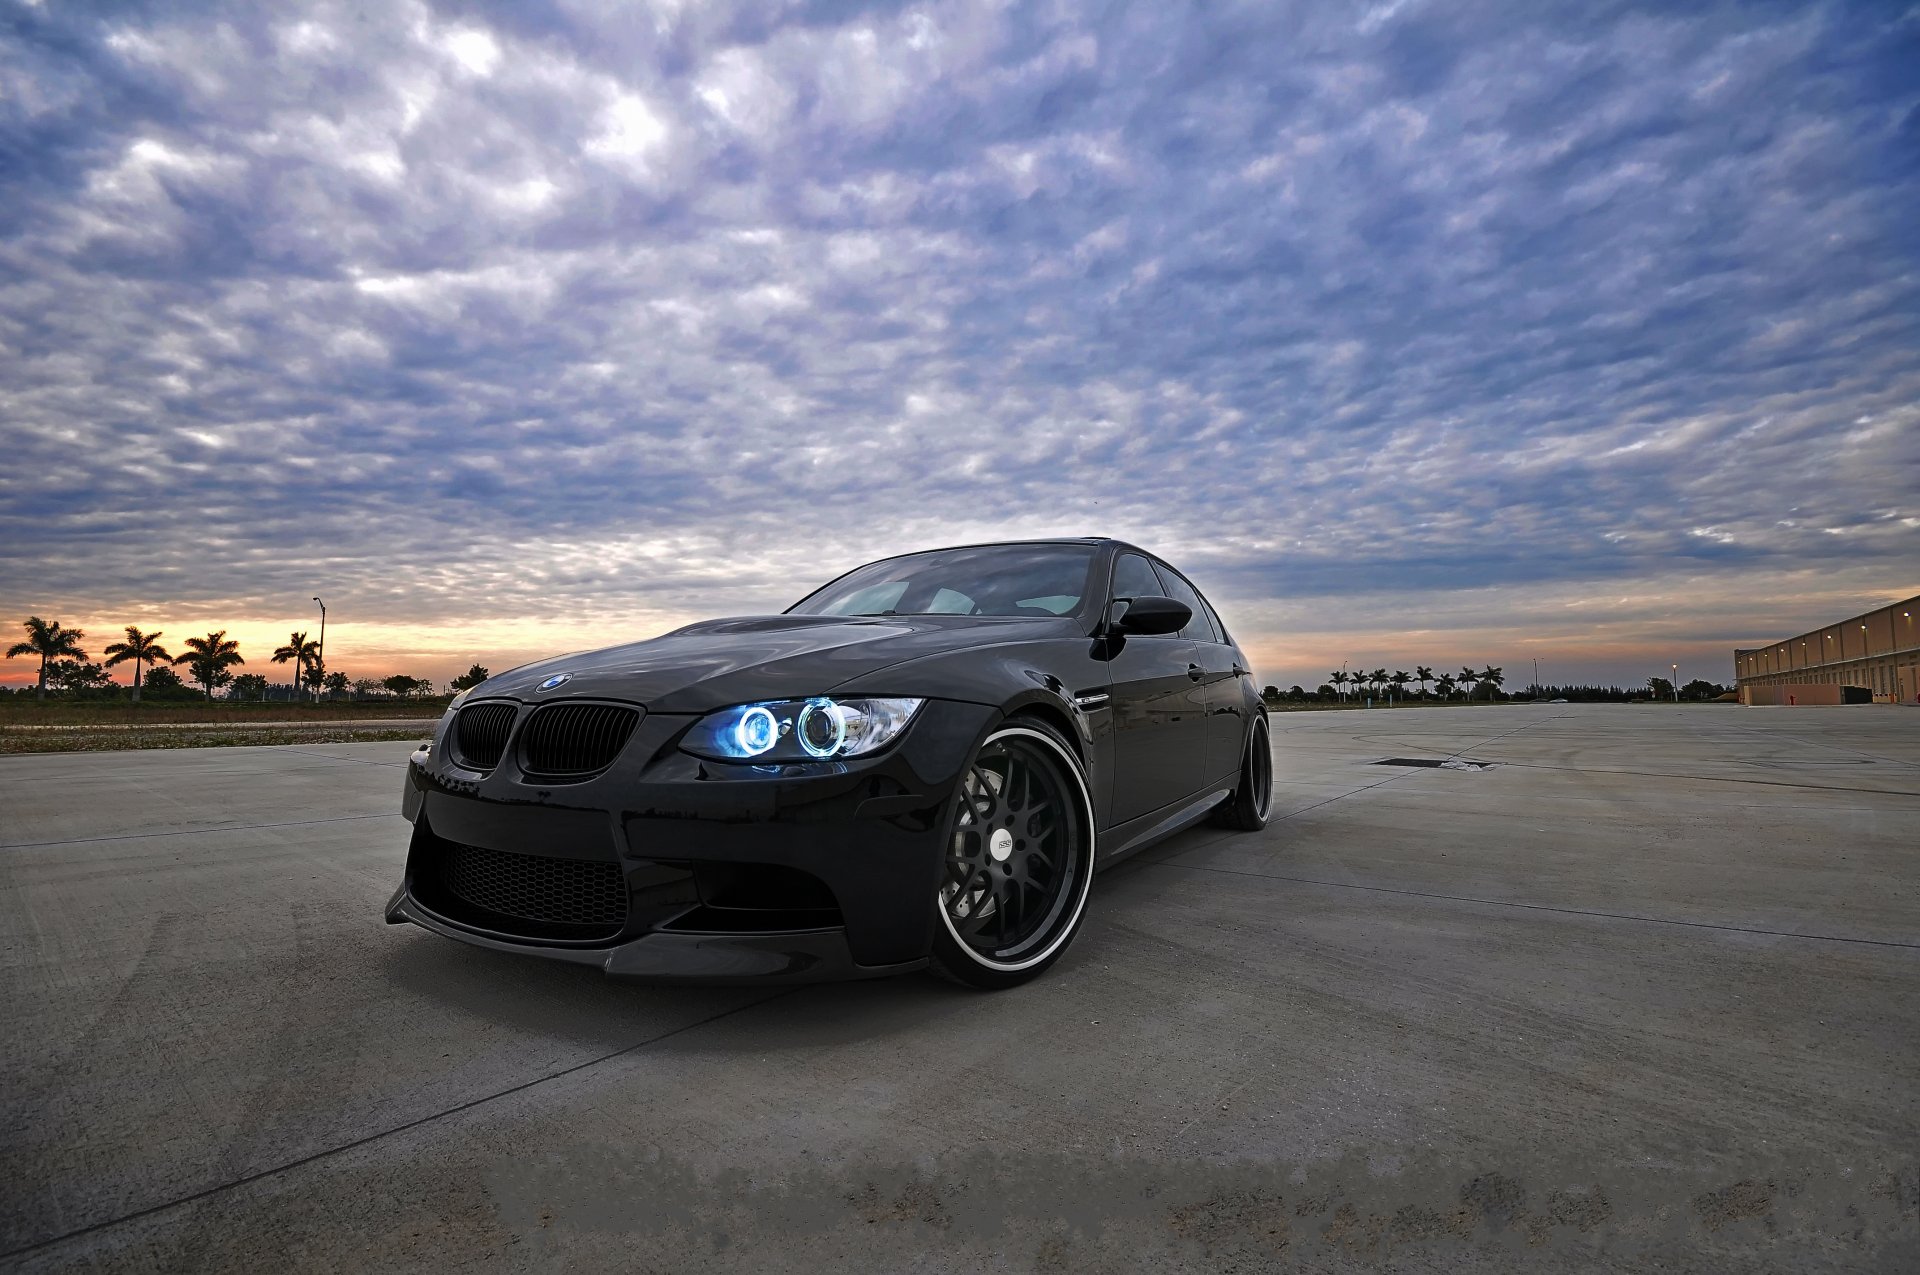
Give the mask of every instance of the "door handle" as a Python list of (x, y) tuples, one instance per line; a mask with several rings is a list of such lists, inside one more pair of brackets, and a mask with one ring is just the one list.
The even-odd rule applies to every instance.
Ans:
[(1204, 678), (1205, 674), (1204, 670), (1198, 664), (1189, 664), (1187, 670), (1187, 674), (1190, 680), (1198, 682)]

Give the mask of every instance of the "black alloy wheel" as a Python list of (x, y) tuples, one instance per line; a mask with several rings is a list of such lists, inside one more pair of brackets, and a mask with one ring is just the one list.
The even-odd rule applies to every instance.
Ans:
[(1265, 714), (1257, 714), (1250, 732), (1236, 788), (1215, 810), (1211, 820), (1217, 825), (1242, 831), (1258, 831), (1265, 827), (1271, 812), (1272, 798), (1272, 753)]
[(996, 729), (983, 743), (962, 778), (935, 905), (939, 921), (934, 930), (934, 970), (969, 986), (993, 989), (1011, 987), (1037, 976), (1064, 952), (1083, 919), (1092, 873), (1094, 843), (1092, 805), (1078, 759), (1057, 734), (1040, 722), (1019, 720)]

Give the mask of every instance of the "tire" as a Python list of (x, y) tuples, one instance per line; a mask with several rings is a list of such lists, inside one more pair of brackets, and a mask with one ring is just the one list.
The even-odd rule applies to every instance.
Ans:
[(1092, 877), (1096, 834), (1089, 787), (1078, 757), (1056, 731), (1038, 720), (1016, 719), (995, 728), (981, 744), (964, 772), (954, 804), (940, 877), (935, 889), (931, 969), (937, 974), (974, 989), (997, 990), (1025, 984), (1049, 968), (1069, 946), (1083, 922)]
[(1272, 760), (1270, 740), (1265, 714), (1256, 714), (1243, 758), (1238, 783), (1233, 793), (1215, 808), (1209, 820), (1217, 826), (1246, 832), (1259, 831), (1265, 827), (1270, 816), (1272, 801)]

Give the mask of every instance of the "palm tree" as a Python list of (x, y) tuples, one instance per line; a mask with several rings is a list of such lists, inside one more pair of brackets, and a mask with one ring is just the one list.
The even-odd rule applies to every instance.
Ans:
[(350, 686), (350, 680), (344, 672), (336, 672), (325, 675), (324, 686), (330, 698), (337, 698), (346, 694)]
[(1435, 680), (1431, 667), (1417, 666), (1412, 679), (1420, 684), (1423, 699), (1427, 693), (1427, 685)]
[(1451, 674), (1441, 674), (1435, 680), (1435, 686), (1443, 700), (1450, 698), (1456, 684), (1456, 678)]
[(1383, 689), (1388, 682), (1388, 671), (1384, 668), (1379, 668), (1368, 674), (1369, 686)]
[(303, 698), (300, 686), (303, 673), (318, 656), (318, 643), (308, 639), (306, 632), (297, 631), (290, 634), (289, 642), (274, 651), (271, 658), (274, 663), (294, 662), (293, 683), (297, 701)]
[(1473, 686), (1478, 679), (1478, 674), (1470, 666), (1463, 666), (1458, 677), (1458, 685), (1462, 688), (1463, 698), (1470, 699)]
[(125, 626), (126, 640), (108, 645), (105, 649), (105, 664), (110, 667), (131, 660), (134, 665), (132, 700), (140, 703), (143, 680), (143, 665), (171, 660), (172, 656), (157, 640), (163, 635), (158, 631), (151, 634), (144, 633), (137, 626)]
[(1397, 694), (1403, 695), (1406, 685), (1413, 679), (1406, 671), (1396, 670), (1388, 679)]
[(211, 700), (212, 688), (231, 679), (227, 669), (234, 665), (246, 663), (239, 653), (237, 641), (227, 639), (223, 630), (210, 633), (203, 638), (193, 637), (186, 639), (187, 652), (173, 658), (173, 664), (188, 664), (195, 680), (204, 686), (207, 699)]
[(1491, 685), (1492, 691), (1489, 697), (1491, 701), (1504, 682), (1503, 668), (1489, 665), (1478, 675), (1483, 682)]
[(1349, 680), (1349, 676), (1343, 669), (1329, 674), (1329, 681), (1339, 695), (1344, 699), (1344, 688)]
[(32, 616), (21, 625), (28, 632), (28, 638), (7, 649), (6, 658), (39, 655), (40, 669), (37, 690), (37, 700), (44, 701), (49, 663), (58, 658), (87, 659), (86, 654), (79, 645), (84, 636), (83, 631), (64, 628), (58, 621), (46, 621), (37, 616)]

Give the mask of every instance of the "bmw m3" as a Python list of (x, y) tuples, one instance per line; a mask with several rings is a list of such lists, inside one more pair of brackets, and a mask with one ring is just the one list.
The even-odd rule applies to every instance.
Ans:
[(404, 878), (385, 916), (480, 946), (596, 965), (609, 974), (659, 980), (766, 982), (881, 976), (928, 968), (974, 988), (1007, 988), (1037, 976), (1059, 958), (1081, 928), (1096, 871), (1204, 817), (1243, 831), (1264, 826), (1272, 797), (1268, 727), (1248, 661), (1206, 599), (1168, 563), (1119, 540), (1087, 539), (978, 545), (907, 554), (854, 569), (778, 614), (707, 620), (646, 641), (524, 665), (461, 694), (407, 767), (402, 810), (413, 828)]

